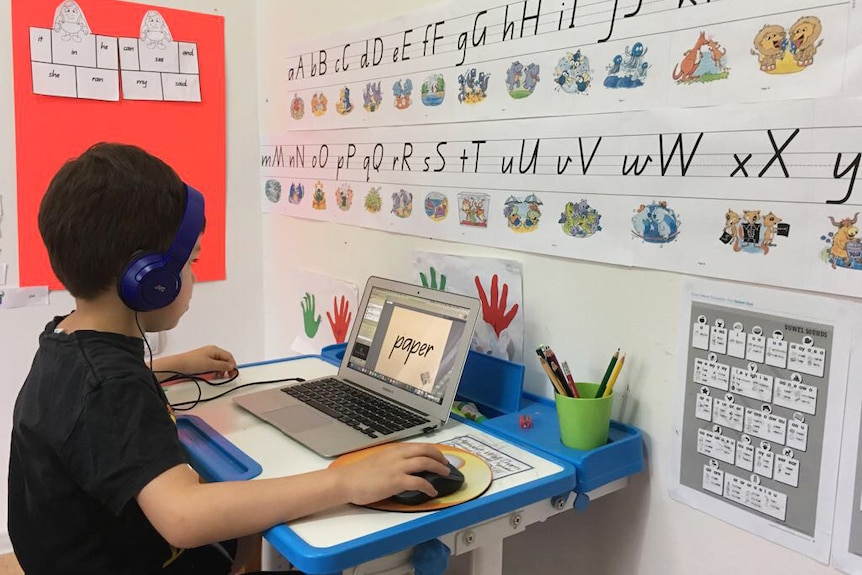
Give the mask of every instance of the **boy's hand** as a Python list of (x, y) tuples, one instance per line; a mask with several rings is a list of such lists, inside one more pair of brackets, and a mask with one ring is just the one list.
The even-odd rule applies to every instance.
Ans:
[(189, 375), (194, 374), (214, 372), (218, 378), (225, 378), (230, 376), (230, 372), (236, 369), (236, 362), (231, 353), (214, 345), (210, 345), (158, 360), (160, 369), (174, 371)]
[(412, 474), (424, 471), (429, 471), (446, 476), (449, 472), (445, 457), (434, 445), (425, 443), (396, 443), (351, 465), (335, 468), (343, 475), (341, 480), (348, 491), (347, 495), (351, 503), (362, 505), (382, 500), (403, 491), (414, 490), (421, 491), (433, 497), (438, 495), (429, 482)]

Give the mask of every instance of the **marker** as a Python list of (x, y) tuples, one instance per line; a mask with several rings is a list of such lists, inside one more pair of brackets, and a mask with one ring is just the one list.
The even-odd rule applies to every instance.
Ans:
[(580, 397), (578, 392), (570, 370), (568, 365), (566, 361), (563, 361), (561, 366), (567, 382), (573, 394), (573, 397), (577, 398)]

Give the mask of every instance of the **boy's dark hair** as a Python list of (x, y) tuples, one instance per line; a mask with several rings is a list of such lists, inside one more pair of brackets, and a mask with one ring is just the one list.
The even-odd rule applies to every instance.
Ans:
[(136, 146), (101, 142), (91, 147), (78, 158), (68, 161), (54, 176), (41, 202), (38, 217), (38, 227), (46, 246), (53, 272), (75, 298), (92, 299), (108, 289), (114, 289), (119, 277), (132, 255), (141, 251), (166, 251), (179, 228), (185, 208), (186, 194), (183, 182), (173, 169), (164, 162)]

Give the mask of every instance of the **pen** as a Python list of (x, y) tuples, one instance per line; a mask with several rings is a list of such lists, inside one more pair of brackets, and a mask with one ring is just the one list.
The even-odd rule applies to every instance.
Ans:
[(566, 361), (563, 361), (561, 365), (564, 374), (567, 382), (573, 394), (573, 397), (577, 398), (580, 397), (575, 383), (568, 365)]
[(610, 395), (621, 370), (624, 364), (625, 360), (625, 352), (619, 359), (615, 366), (609, 382), (603, 396), (601, 397), (606, 397)]
[(613, 355), (604, 375), (604, 376), (595, 396), (595, 398), (601, 398), (604, 393), (619, 356), (619, 347)]

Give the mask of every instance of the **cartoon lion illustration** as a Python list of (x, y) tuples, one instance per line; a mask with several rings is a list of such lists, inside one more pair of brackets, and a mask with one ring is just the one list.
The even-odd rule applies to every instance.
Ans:
[(767, 72), (775, 70), (777, 63), (781, 58), (785, 52), (787, 40), (787, 34), (784, 28), (779, 25), (766, 25), (756, 35), (754, 41), (754, 48), (750, 54), (758, 56), (761, 71)]
[(819, 19), (813, 16), (806, 16), (798, 19), (793, 25), (790, 30), (790, 40), (794, 57), (797, 63), (801, 67), (806, 67), (812, 65), (818, 48), (822, 45), (823, 39), (818, 40), (822, 32), (822, 25)]

